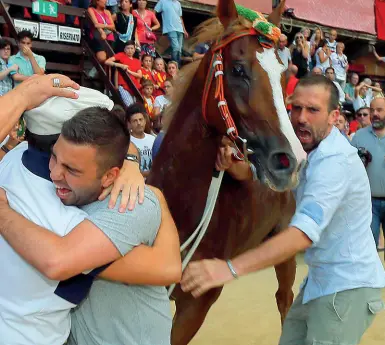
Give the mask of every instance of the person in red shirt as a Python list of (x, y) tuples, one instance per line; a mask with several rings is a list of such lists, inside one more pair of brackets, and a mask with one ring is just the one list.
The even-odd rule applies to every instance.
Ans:
[(287, 99), (286, 104), (286, 108), (288, 112), (291, 111), (292, 107), (290, 101), (289, 103), (288, 99), (294, 92), (294, 90), (299, 80), (296, 76), (298, 72), (298, 70), (297, 66), (292, 64), (289, 68), (288, 71), (288, 75), (289, 75), (286, 87), (286, 95)]
[(123, 77), (122, 73), (127, 73), (127, 74), (137, 89), (141, 89), (140, 81), (142, 77), (141, 62), (137, 59), (133, 57), (135, 53), (135, 42), (131, 40), (126, 43), (124, 48), (124, 52), (118, 53), (106, 60), (105, 64), (108, 66), (112, 66), (117, 67), (121, 69), (118, 73), (118, 88), (123, 101), (128, 106), (132, 104), (136, 101), (132, 91), (130, 87), (126, 82)]
[(154, 84), (155, 84), (155, 81), (153, 77), (153, 72), (152, 68), (153, 64), (153, 60), (152, 56), (148, 55), (149, 54), (144, 54), (141, 59), (142, 61), (142, 69), (141, 67), (142, 73), (142, 82), (144, 79), (149, 80)]
[(161, 58), (156, 58), (154, 62), (153, 79), (154, 77), (155, 84), (154, 97), (161, 96), (159, 95), (164, 95), (164, 83), (167, 79), (167, 75), (165, 71), (165, 64), (163, 59)]
[(144, 105), (148, 115), (152, 121), (154, 118), (154, 107), (155, 99), (153, 96), (154, 86), (151, 80), (146, 79), (142, 79), (141, 86), (142, 84), (142, 90), (141, 90), (144, 102)]

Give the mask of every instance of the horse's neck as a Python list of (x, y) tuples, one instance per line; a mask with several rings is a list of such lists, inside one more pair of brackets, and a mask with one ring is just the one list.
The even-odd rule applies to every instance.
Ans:
[(164, 193), (179, 230), (191, 231), (191, 227), (195, 226), (203, 212), (212, 175), (215, 164), (217, 146), (215, 137), (204, 125), (201, 112), (202, 86), (191, 85), (187, 93), (188, 97), (183, 100), (177, 110), (166, 134), (152, 168), (148, 183), (160, 188)]

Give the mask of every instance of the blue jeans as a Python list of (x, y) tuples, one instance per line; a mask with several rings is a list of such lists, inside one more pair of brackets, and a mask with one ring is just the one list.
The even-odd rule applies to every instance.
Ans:
[(385, 231), (385, 200), (381, 200), (373, 198), (372, 199), (372, 219), (371, 228), (376, 244), (377, 248), (378, 246), (380, 235), (380, 225), (382, 224), (383, 231)]
[(181, 57), (183, 45), (184, 33), (173, 31), (174, 32), (169, 32), (168, 31), (167, 36), (170, 42), (171, 48), (171, 58), (172, 60), (177, 62), (180, 68), (181, 64)]

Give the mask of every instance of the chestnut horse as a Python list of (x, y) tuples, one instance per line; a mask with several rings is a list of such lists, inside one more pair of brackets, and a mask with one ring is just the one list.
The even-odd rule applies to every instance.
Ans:
[[(147, 182), (163, 191), (178, 229), (182, 243), (189, 237), (199, 223), (203, 213), (216, 158), (220, 138), (225, 135), (236, 141), (236, 137), (230, 135), (232, 130), (219, 113), (218, 101), (215, 97), (215, 81), (207, 87), (206, 78), (212, 71), (212, 59), (215, 47), (224, 42), (220, 56), (223, 60), (223, 94), (236, 129), (239, 137), (247, 139), (247, 147), (254, 152), (248, 158), (256, 167), (260, 182), (238, 182), (225, 173), (214, 212), (207, 232), (192, 260), (208, 258), (228, 259), (258, 245), (265, 239), (287, 226), (294, 212), (295, 204), (290, 189), (295, 185), (299, 170), (306, 157), (291, 125), (284, 106), (282, 90), (283, 76), (283, 66), (273, 48), (268, 49), (261, 46), (256, 34), (238, 34), (251, 31), (251, 24), (239, 17), (233, 0), (219, 0), (217, 11), (218, 19), (210, 19), (201, 32), (202, 41), (217, 40), (202, 60), (186, 67), (192, 72), (187, 84), (188, 77), (182, 73), (183, 84), (187, 85), (184, 96), (179, 100)], [(176, 303), (176, 310), (171, 338), (173, 345), (188, 344), (202, 324), (209, 309), (219, 296), (223, 288), (213, 289), (197, 299), (185, 293), (177, 286), (172, 296)], [(292, 286), (295, 278), (295, 258), (275, 267), (279, 286), (276, 298), (282, 321), (293, 300)], [(278, 26), (284, 3), (269, 16), (270, 22)]]

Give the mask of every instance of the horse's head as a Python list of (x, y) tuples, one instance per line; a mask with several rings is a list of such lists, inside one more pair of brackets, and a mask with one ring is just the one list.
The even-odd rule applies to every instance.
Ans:
[[(224, 31), (221, 41), (214, 43), (210, 53), (206, 54), (206, 65), (210, 63), (208, 74), (218, 72), (218, 67), (213, 69), (212, 65), (216, 60), (215, 53), (219, 53), (223, 66), (223, 73), (217, 73), (217, 77), (221, 78), (223, 83), (222, 98), (215, 76), (210, 87), (206, 87), (208, 91), (204, 95), (204, 115), (208, 123), (221, 133), (227, 133), (240, 148), (242, 139), (247, 139), (247, 147), (251, 154), (247, 157), (255, 165), (259, 179), (273, 189), (280, 191), (292, 188), (297, 184), (299, 171), (306, 161), (306, 154), (296, 136), (285, 108), (282, 86), (284, 81), (283, 71), (284, 67), (277, 56), (274, 46), (269, 48), (259, 40), (257, 34), (247, 34), (247, 31), (252, 32), (251, 21), (248, 26), (239, 16), (233, 0), (219, 0), (217, 10), (219, 19), (224, 27)], [(269, 17), (270, 22), (278, 26), (284, 5), (282, 2)], [(223, 120), (227, 117), (226, 110), (233, 120)], [(218, 108), (222, 111), (222, 115), (218, 115)], [(232, 127), (236, 128), (235, 132), (230, 132)], [(220, 109), (225, 105), (228, 109)], [(216, 49), (221, 46), (220, 50)]]

